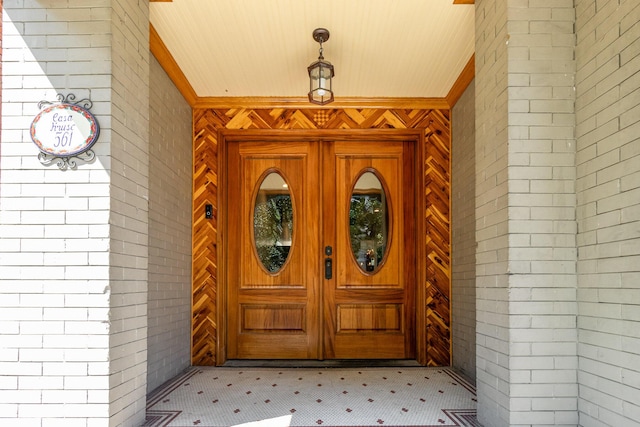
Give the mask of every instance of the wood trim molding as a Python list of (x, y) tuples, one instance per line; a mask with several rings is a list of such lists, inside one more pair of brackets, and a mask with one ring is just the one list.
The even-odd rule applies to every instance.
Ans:
[(454, 4), (474, 4), (474, 0), (454, 0), (453, 3)]
[[(192, 270), (193, 277), (192, 316), (192, 365), (218, 365), (224, 363), (225, 341), (222, 317), (224, 290), (221, 280), (225, 274), (224, 242), (225, 236), (224, 212), (220, 217), (220, 201), (224, 194), (226, 177), (222, 175), (225, 143), (236, 138), (262, 140), (265, 131), (276, 137), (304, 137), (300, 132), (310, 138), (327, 137), (353, 138), (359, 139), (374, 132), (390, 136), (415, 136), (415, 132), (420, 132), (421, 151), (416, 156), (423, 185), (416, 188), (417, 195), (416, 221), (423, 222), (415, 228), (424, 243), (419, 245), (415, 255), (421, 265), (416, 275), (419, 285), (417, 300), (425, 302), (417, 308), (417, 344), (427, 351), (418, 351), (417, 357), (420, 363), (432, 366), (449, 366), (451, 362), (450, 317), (450, 201), (451, 197), (450, 178), (451, 112), (449, 108), (441, 110), (352, 108), (315, 109), (267, 108), (252, 109), (243, 108), (193, 109), (193, 202), (192, 243), (193, 247)], [(212, 204), (215, 213), (213, 219), (206, 219), (202, 213), (206, 204)]]
[[(291, 108), (302, 109), (371, 108), (396, 109), (400, 108), (415, 109), (450, 109), (457, 101), (473, 79), (475, 75), (474, 55), (469, 61), (445, 98), (338, 98), (332, 103), (322, 107), (309, 103), (307, 97), (199, 97), (162, 40), (152, 24), (150, 24), (150, 50), (174, 84), (192, 108), (208, 108), (212, 109), (227, 108)], [(168, 1), (166, 0), (149, 0), (153, 1)]]
[(148, 0), (151, 2), (171, 2), (174, 0)]
[(447, 103), (450, 108), (453, 108), (471, 82), (472, 82), (475, 77), (475, 54), (473, 54), (463, 70), (454, 84), (445, 98)]
[(151, 52), (158, 61), (164, 70), (190, 106), (194, 106), (198, 98), (196, 93), (184, 74), (151, 23), (149, 25), (150, 34), (149, 43)]
[(304, 97), (284, 97), (280, 98), (276, 97), (198, 97), (193, 107), (198, 108), (220, 109), (221, 108), (280, 108), (303, 109), (338, 109), (342, 108), (347, 109), (351, 108), (414, 109), (450, 109), (446, 99), (440, 98), (336, 98), (333, 103), (323, 106), (309, 103), (308, 98)]

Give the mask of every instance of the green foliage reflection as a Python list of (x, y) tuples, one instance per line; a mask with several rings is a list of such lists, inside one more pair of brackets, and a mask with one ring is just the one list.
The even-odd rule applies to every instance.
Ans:
[(350, 234), (352, 251), (360, 267), (365, 271), (374, 271), (376, 267), (380, 264), (384, 255), (386, 243), (386, 222), (387, 220), (386, 211), (381, 194), (352, 194), (349, 214), (350, 226)]
[(280, 270), (287, 259), (291, 243), (291, 239), (293, 228), (293, 212), (290, 194), (266, 194), (262, 190), (259, 194), (259, 198), (256, 202), (254, 214), (254, 235), (258, 256), (265, 268), (270, 272), (274, 273)]

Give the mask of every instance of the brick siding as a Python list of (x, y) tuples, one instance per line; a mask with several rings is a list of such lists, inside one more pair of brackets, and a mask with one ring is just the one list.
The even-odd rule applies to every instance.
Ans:
[(476, 335), (475, 244), (475, 229), (476, 223), (475, 208), (475, 85), (472, 81), (452, 110), (452, 180), (451, 203), (452, 238), (452, 340), (453, 366), (474, 381), (476, 376), (476, 366), (475, 357)]
[(613, 425), (640, 426), (640, 156), (640, 4), (636, 1), (610, 1), (576, 0), (577, 24), (577, 60), (576, 105), (578, 226), (579, 316), (578, 320), (579, 344), (580, 424), (587, 426)]
[(147, 390), (151, 391), (183, 370), (190, 365), (191, 331), (191, 212), (192, 115), (191, 109), (160, 66), (156, 59), (152, 57), (150, 69), (150, 155), (149, 164), (150, 174), (149, 187), (149, 284), (148, 307), (148, 345)]
[[(146, 396), (147, 203), (148, 85), (148, 5), (113, 1), (37, 2), (18, 0), (4, 3), (2, 34), (3, 60), (0, 220), (0, 293), (0, 333), (2, 337), (0, 356), (0, 422), (4, 426), (56, 426), (83, 426), (140, 425), (144, 419)], [(88, 98), (93, 101), (92, 111), (101, 125), (101, 135), (94, 147), (96, 158), (92, 163), (78, 162), (78, 169), (62, 171), (54, 165), (44, 166), (37, 159), (38, 151), (27, 132), (41, 100), (56, 100), (56, 93), (75, 94), (77, 99)]]
[(499, 0), (478, 0), (476, 4), (476, 63), (475, 92), (476, 129), (475, 170), (476, 242), (476, 273), (477, 341), (476, 352), (478, 403), (478, 418), (483, 424), (495, 426), (507, 425), (509, 414), (508, 390), (509, 378), (507, 352), (509, 344), (507, 261), (508, 236), (507, 185), (507, 70), (506, 31), (507, 3)]
[(574, 9), (572, 0), (511, 0), (506, 2), (477, 1), (476, 58), (482, 59), (477, 66), (476, 133), (477, 267), (479, 420), (491, 426), (577, 425), (577, 403), (576, 258), (574, 100)]

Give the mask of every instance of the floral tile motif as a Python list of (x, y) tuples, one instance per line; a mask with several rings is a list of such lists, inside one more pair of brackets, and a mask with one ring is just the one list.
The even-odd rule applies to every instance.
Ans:
[(206, 427), (231, 426), (264, 420), (265, 427), (268, 420), (287, 420), (287, 424), (278, 425), (343, 427), (350, 426), (458, 426), (477, 427), (475, 387), (449, 368), (278, 368), (220, 368), (200, 367), (190, 369), (153, 392), (148, 398), (146, 427), (182, 427), (193, 426)]

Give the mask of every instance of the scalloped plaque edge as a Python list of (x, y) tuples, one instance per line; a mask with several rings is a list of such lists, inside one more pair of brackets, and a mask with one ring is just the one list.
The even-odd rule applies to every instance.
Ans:
[[(85, 99), (75, 102), (75, 94), (66, 95), (57, 94), (57, 102), (41, 101), (37, 104), (41, 111), (34, 118), (30, 127), (30, 134), (32, 141), (39, 150), (38, 159), (44, 166), (55, 162), (59, 168), (63, 170), (69, 168), (75, 169), (77, 165), (76, 158), (90, 163), (96, 156), (91, 149), (99, 137), (100, 127), (96, 118), (89, 110), (93, 104), (91, 100)], [(88, 134), (80, 144), (70, 151), (63, 148), (56, 150), (48, 144), (42, 142), (46, 135), (38, 134), (38, 125), (43, 118), (52, 114), (49, 138), (54, 131), (54, 120), (59, 111), (67, 111), (77, 117), (81, 117), (88, 122)], [(57, 135), (59, 145), (64, 137), (65, 124), (55, 130), (58, 135), (62, 132), (63, 136)], [(70, 145), (72, 136), (66, 136)], [(73, 126), (77, 126), (75, 119), (66, 121), (73, 121)]]

